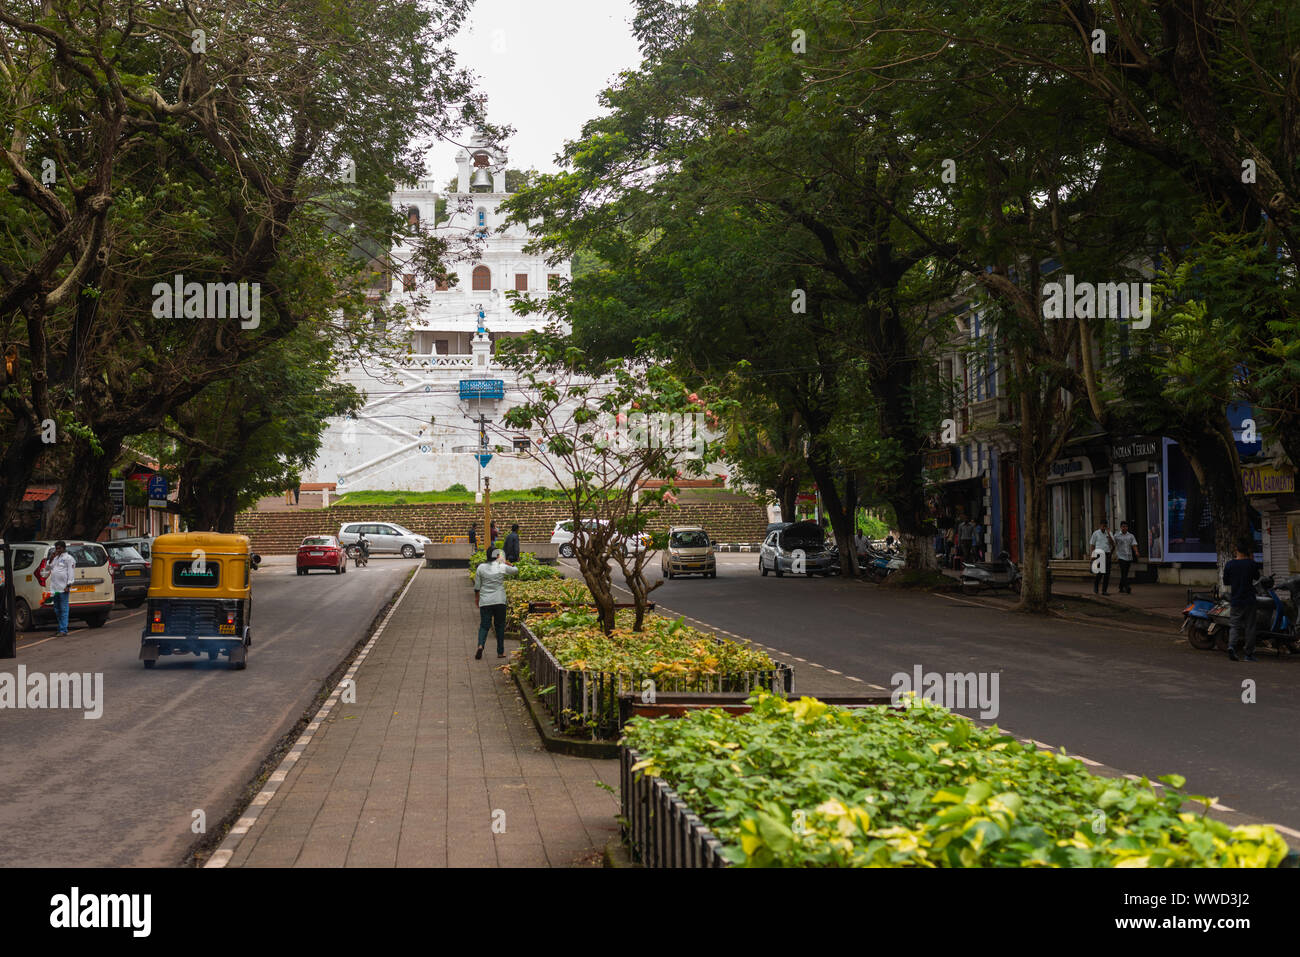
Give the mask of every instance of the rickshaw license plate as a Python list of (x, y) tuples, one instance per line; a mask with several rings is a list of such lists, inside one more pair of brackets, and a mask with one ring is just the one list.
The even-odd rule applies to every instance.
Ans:
[(228, 634), (233, 635), (235, 631), (235, 626), (232, 624), (224, 624), (219, 626), (219, 634)]
[(165, 623), (152, 623), (151, 626), (151, 633), (161, 633), (165, 631)]

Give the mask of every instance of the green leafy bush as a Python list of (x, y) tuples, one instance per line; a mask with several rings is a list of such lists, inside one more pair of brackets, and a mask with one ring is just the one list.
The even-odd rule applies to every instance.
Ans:
[(516, 625), (527, 616), (527, 609), (530, 602), (556, 602), (562, 604), (585, 604), (591, 600), (591, 595), (583, 581), (556, 577), (520, 581), (517, 577), (508, 579), (505, 584), (507, 596), (507, 626)]
[(1075, 758), (1036, 749), (994, 729), (985, 729), (934, 704), (917, 699), (905, 712), (881, 708), (843, 709), (808, 698), (792, 701), (761, 693), (752, 698), (753, 711), (737, 717), (712, 708), (675, 719), (635, 719), (627, 725), (625, 742), (643, 757), (633, 769), (666, 780), (724, 842), (726, 859), (743, 866), (872, 867), (1274, 867), (1284, 858), (1288, 847), (1271, 826), (1229, 826), (1181, 809), (1186, 801), (1213, 802), (1181, 792), (1185, 780), (1174, 774), (1161, 779), (1169, 786), (1158, 792), (1148, 781), (1094, 776)]
[(684, 624), (683, 620), (653, 614), (647, 615), (642, 632), (631, 631), (635, 613), (623, 609), (616, 614), (616, 628), (608, 637), (601, 631), (597, 616), (582, 609), (529, 621), (529, 627), (565, 668), (662, 677), (684, 687), (704, 677), (774, 668), (773, 660), (763, 651), (729, 640), (719, 642), (710, 635)]
[[(546, 565), (539, 561), (533, 553), (522, 553), (519, 559), (515, 564), (518, 570), (516, 575), (507, 580), (507, 584), (518, 581), (525, 582), (557, 579), (562, 577), (562, 573), (558, 568)], [(486, 561), (486, 550), (478, 550), (470, 557), (469, 572), (471, 581), (479, 565)]]

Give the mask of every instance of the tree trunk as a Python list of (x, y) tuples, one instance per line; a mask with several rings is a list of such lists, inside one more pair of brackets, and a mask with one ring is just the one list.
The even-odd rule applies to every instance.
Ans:
[(1247, 510), (1248, 504), (1241, 478), (1241, 470), (1234, 439), (1226, 421), (1212, 424), (1204, 433), (1178, 435), (1180, 446), (1206, 498), (1214, 526), (1218, 573), (1217, 581), (1222, 581), (1223, 566), (1234, 556), (1237, 539), (1251, 534)]
[(921, 481), (922, 461), (919, 454), (907, 456), (902, 473), (895, 482), (889, 498), (895, 513), (899, 534), (902, 539), (907, 570), (939, 572), (939, 562), (934, 547), (935, 529), (925, 497)]
[(4, 483), (0, 491), (0, 533), (9, 528), (17, 513), (39, 457), (43, 444), (40, 439), (40, 433), (24, 418), (15, 424), (13, 438), (0, 455), (0, 483)]
[(107, 436), (100, 439), (102, 451), (97, 454), (85, 439), (78, 437), (73, 439), (71, 461), (62, 482), (58, 501), (50, 522), (49, 537), (95, 541), (104, 530), (112, 516), (108, 492), (111, 468), (121, 452), (123, 436)]
[(793, 521), (796, 507), (796, 499), (799, 489), (798, 478), (787, 474), (777, 484), (776, 492), (781, 513), (781, 521)]
[(858, 568), (850, 517), (846, 513), (835, 482), (835, 477), (823, 458), (823, 449), (819, 438), (815, 437), (810, 441), (808, 462), (809, 468), (817, 484), (840, 554), (841, 574), (846, 577), (856, 577)]
[(1049, 553), (1048, 497), (1045, 470), (1025, 471), (1022, 466), (1025, 482), (1025, 511), (1023, 527), (1023, 541), (1021, 597), (1017, 610), (1039, 613), (1047, 612), (1051, 591), (1047, 580)]

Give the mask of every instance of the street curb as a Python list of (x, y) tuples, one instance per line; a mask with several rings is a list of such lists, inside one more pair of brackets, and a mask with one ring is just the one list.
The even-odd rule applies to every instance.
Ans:
[(553, 723), (546, 709), (533, 693), (531, 688), (520, 677), (516, 669), (512, 667), (511, 675), (527, 706), (535, 727), (542, 740), (545, 750), (570, 756), (594, 759), (618, 759), (619, 747), (617, 743), (579, 740), (560, 735), (555, 732)]
[(247, 834), (276, 793), (292, 768), (301, 757), (317, 730), (338, 702), (344, 683), (355, 681), (355, 674), (383, 633), (419, 574), (419, 567), (411, 575), (401, 593), (388, 610), (379, 626), (354, 659), (350, 667), (266, 782), (263, 788), (253, 799), (222, 842), (203, 866), (205, 868), (224, 868), (229, 862)]

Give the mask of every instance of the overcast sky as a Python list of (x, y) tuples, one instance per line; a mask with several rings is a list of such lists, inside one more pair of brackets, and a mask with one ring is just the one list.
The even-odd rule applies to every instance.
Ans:
[[(479, 89), (488, 96), (488, 116), (493, 122), (513, 125), (517, 131), (506, 144), (511, 168), (555, 171), (554, 157), (566, 139), (576, 139), (584, 122), (598, 113), (597, 95), (619, 71), (636, 67), (641, 59), (630, 28), (632, 0), (478, 0), (455, 44), (458, 62), (480, 77)], [(438, 143), (428, 152), (428, 174), (439, 181), (454, 175), (456, 144)]]

